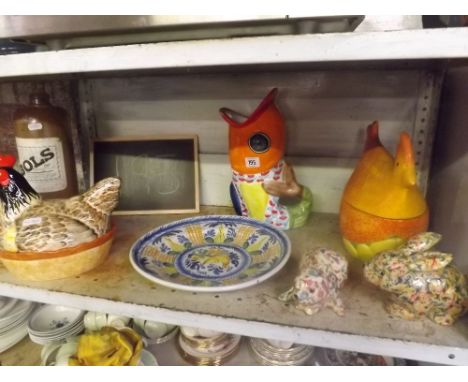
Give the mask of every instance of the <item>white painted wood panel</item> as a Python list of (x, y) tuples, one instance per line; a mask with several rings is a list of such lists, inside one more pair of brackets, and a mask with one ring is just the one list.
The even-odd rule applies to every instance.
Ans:
[[(400, 131), (414, 131), (415, 109), (421, 97), (420, 83), (426, 72), (419, 70), (377, 70), (341, 71), (292, 71), (232, 73), (96, 79), (87, 81), (86, 94), (82, 91), (81, 116), (81, 133), (96, 131), (100, 137), (136, 135), (195, 134), (200, 136), (201, 163), (201, 204), (226, 206), (231, 204), (227, 191), (231, 174), (227, 154), (227, 126), (218, 113), (219, 107), (226, 105), (245, 112), (250, 112), (256, 107), (267, 90), (274, 86), (279, 86), (281, 90), (277, 103), (284, 115), (288, 129), (287, 155), (295, 166), (300, 181), (311, 189), (314, 195), (314, 211), (319, 212), (337, 213), (342, 190), (362, 149), (365, 127), (376, 116), (381, 116), (382, 129), (381, 134), (383, 143), (393, 151)], [(18, 102), (12, 99), (12, 84), (5, 83), (1, 95), (4, 103)], [(27, 93), (21, 86), (15, 85), (17, 96), (21, 95), (21, 102), (25, 102)], [(52, 86), (48, 89), (56, 98), (65, 91)]]
[(389, 148), (394, 151), (400, 131), (412, 131), (419, 93), (419, 84), (423, 71), (415, 70), (397, 71), (364, 70), (360, 71), (308, 71), (294, 72), (288, 71), (253, 73), (226, 73), (215, 75), (173, 75), (136, 78), (119, 78), (92, 80), (93, 95), (98, 135), (102, 137), (113, 136), (165, 134), (175, 132), (183, 134), (197, 134), (200, 138), (200, 152), (205, 153), (226, 153), (228, 145), (228, 126), (219, 115), (218, 109), (225, 106), (245, 114), (251, 114), (271, 87), (278, 87), (280, 91), (277, 102), (287, 124), (287, 154), (297, 156), (358, 158), (362, 150), (365, 129), (374, 119), (381, 121), (381, 138)]
[(0, 57), (0, 77), (13, 77), (68, 73), (82, 73), (144, 69), (200, 67), (278, 63), (294, 63), (407, 59), (431, 59), (468, 58), (468, 27), (380, 32), (361, 32), (254, 37), (195, 41), (187, 41), (105, 47), (8, 55)]
[[(295, 157), (286, 157), (286, 160), (293, 165), (298, 181), (305, 186), (309, 187), (313, 195), (313, 211), (323, 213), (338, 213), (342, 194), (346, 183), (352, 173), (356, 160), (350, 160), (334, 158), (317, 158)], [(227, 155), (207, 154), (201, 154), (199, 158), (200, 162), (200, 174), (201, 182), (200, 193), (202, 205), (232, 206), (229, 193), (229, 185), (231, 181), (231, 169)]]
[[(296, 71), (285, 70), (272, 72), (233, 72), (214, 74), (180, 74), (139, 77), (104, 78), (87, 80), (81, 108), (93, 108), (93, 118), (83, 122), (95, 124), (86, 130), (94, 131), (98, 137), (159, 136), (170, 134), (195, 134), (199, 137), (201, 176), (201, 205), (231, 206), (228, 190), (231, 174), (228, 158), (228, 126), (218, 113), (219, 108), (226, 106), (247, 115), (252, 113), (269, 90), (274, 87), (280, 88), (277, 104), (284, 117), (287, 128), (286, 153), (295, 166), (300, 182), (309, 187), (314, 195), (314, 212), (338, 213), (342, 192), (356, 162), (362, 153), (366, 127), (374, 120), (380, 120), (380, 135), (383, 143), (391, 152), (395, 151), (400, 132), (407, 131), (418, 141), (419, 132), (428, 130), (431, 124), (417, 120), (418, 112), (428, 105), (424, 97), (432, 98), (434, 91), (430, 81), (425, 83), (429, 72), (422, 70), (362, 70)], [(415, 151), (429, 154), (431, 149), (424, 146), (424, 141)], [(425, 155), (426, 162), (420, 161), (420, 168), (428, 169), (430, 156)]]

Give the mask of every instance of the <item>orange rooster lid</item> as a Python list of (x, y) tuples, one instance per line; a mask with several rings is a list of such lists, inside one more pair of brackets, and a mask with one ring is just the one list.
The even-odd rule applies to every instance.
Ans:
[(262, 173), (271, 169), (284, 156), (285, 146), (285, 125), (282, 117), (274, 102), (278, 92), (278, 88), (273, 88), (249, 117), (227, 108), (221, 108), (219, 111), (222, 117), (229, 125), (229, 152), (232, 169), (241, 173), (248, 174)]
[(419, 189), (416, 180), (416, 172), (410, 135), (406, 132), (400, 133), (400, 139), (395, 158), (382, 146), (378, 136), (378, 124), (375, 120), (367, 129), (367, 137), (364, 152), (345, 188), (343, 195), (343, 201), (359, 210), (375, 216), (391, 219), (410, 219), (424, 214), (428, 208), (423, 195)]

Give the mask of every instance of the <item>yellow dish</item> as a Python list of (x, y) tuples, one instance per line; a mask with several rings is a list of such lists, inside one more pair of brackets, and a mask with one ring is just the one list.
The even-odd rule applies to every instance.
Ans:
[(76, 276), (91, 270), (101, 264), (108, 256), (112, 243), (115, 229), (111, 229), (108, 233), (92, 241), (74, 247), (52, 252), (16, 252), (0, 251), (0, 259), (5, 267), (16, 277), (23, 280), (34, 281), (41, 281), (61, 279)]

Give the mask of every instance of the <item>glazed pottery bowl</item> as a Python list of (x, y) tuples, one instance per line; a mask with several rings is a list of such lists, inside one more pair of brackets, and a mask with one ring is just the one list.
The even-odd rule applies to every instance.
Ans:
[(84, 315), (84, 311), (74, 308), (56, 305), (44, 305), (36, 310), (31, 316), (28, 323), (30, 331), (41, 334), (44, 333), (54, 333), (63, 331), (77, 322), (82, 320)]
[(38, 281), (55, 280), (79, 275), (96, 267), (102, 263), (108, 256), (114, 235), (115, 227), (106, 234), (90, 242), (84, 243), (77, 246), (52, 252), (14, 252), (0, 251), (0, 259), (5, 267), (16, 277), (23, 280)]
[(148, 346), (151, 345), (164, 343), (172, 339), (179, 331), (179, 327), (177, 326), (159, 322), (135, 318), (133, 320), (133, 327), (143, 338), (144, 343)]
[(222, 216), (214, 215), (184, 219), (156, 228), (139, 239), (130, 249), (130, 261), (135, 270), (148, 279), (165, 286), (183, 290), (204, 292), (231, 291), (255, 285), (266, 280), (278, 272), (286, 263), (290, 255), (290, 241), (284, 233), (271, 225), (241, 216)]

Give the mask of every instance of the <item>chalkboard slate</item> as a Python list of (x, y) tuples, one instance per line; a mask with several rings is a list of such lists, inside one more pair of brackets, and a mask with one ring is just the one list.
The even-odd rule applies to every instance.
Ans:
[(91, 184), (109, 176), (115, 176), (120, 178), (122, 182), (119, 203), (115, 213), (141, 214), (146, 213), (172, 213), (199, 212), (198, 171), (197, 137), (170, 138), (155, 138), (147, 139), (123, 138), (101, 139), (94, 142), (91, 157)]

